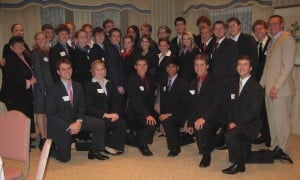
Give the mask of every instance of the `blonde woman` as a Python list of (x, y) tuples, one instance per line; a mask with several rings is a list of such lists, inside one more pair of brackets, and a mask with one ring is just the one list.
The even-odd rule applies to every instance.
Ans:
[(51, 75), (49, 61), (49, 44), (45, 33), (43, 32), (38, 32), (34, 37), (34, 42), (33, 49), (31, 54), (31, 58), (33, 67), (37, 81), (37, 83), (33, 86), (34, 100), (34, 112), (36, 115), (36, 123), (40, 133), (41, 138), (40, 141), (39, 146), (40, 150), (41, 150), (45, 141), (47, 137), (47, 121), (45, 113), (45, 98), (47, 93), (49, 89), (53, 84), (53, 80)]

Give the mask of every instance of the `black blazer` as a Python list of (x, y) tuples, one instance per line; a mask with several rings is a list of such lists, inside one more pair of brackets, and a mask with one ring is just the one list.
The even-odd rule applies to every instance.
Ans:
[(236, 69), (236, 65), (238, 57), (238, 47), (236, 42), (230, 39), (225, 38), (221, 43), (217, 49), (215, 47), (214, 50), (212, 60), (210, 66), (210, 70), (215, 77), (219, 79), (227, 80), (235, 78), (237, 75)]
[(82, 86), (92, 78), (92, 76), (90, 70), (91, 60), (89, 56), (89, 51), (85, 51), (75, 46), (74, 55), (73, 59), (72, 60), (73, 74), (72, 72), (73, 78), (73, 79), (81, 84)]
[(125, 80), (126, 80), (131, 76), (137, 73), (136, 72), (134, 65), (135, 66), (136, 61), (138, 57), (138, 53), (136, 49), (133, 49), (133, 50), (130, 55), (127, 56), (123, 59), (124, 63), (124, 68)]
[(192, 52), (187, 51), (184, 55), (183, 51), (182, 53), (178, 58), (179, 68), (180, 66), (178, 74), (184, 79), (188, 81), (189, 81), (193, 80), (196, 76), (194, 68), (194, 60), (195, 56), (199, 53), (199, 50), (196, 48), (191, 51)]
[(72, 80), (73, 96), (73, 107), (70, 102), (70, 101), (65, 98), (68, 97), (68, 93), (61, 80), (58, 80), (54, 85), (48, 93), (46, 97), (46, 109), (48, 133), (48, 137), (54, 139), (54, 141), (59, 142), (62, 137), (67, 133), (67, 129), (71, 123), (78, 119), (84, 119), (85, 107), (85, 103), (83, 90), (80, 84)]
[(190, 84), (189, 91), (189, 95), (188, 99), (189, 104), (188, 119), (188, 126), (190, 127), (194, 127), (194, 123), (197, 119), (201, 118), (205, 119), (206, 123), (212, 123), (214, 124), (217, 119), (217, 114), (220, 106), (221, 100), (220, 85), (219, 81), (215, 77), (210, 74), (208, 74), (208, 75), (202, 84), (199, 95), (198, 93), (197, 95), (197, 88), (198, 78), (193, 80)]
[[(266, 60), (266, 52), (268, 48), (270, 41), (271, 43), (271, 38), (269, 35), (266, 43), (263, 49), (262, 54), (259, 54), (258, 57), (258, 63), (257, 72), (255, 77), (258, 82), (259, 82), (263, 73), (264, 68)], [(257, 47), (257, 52), (259, 51)], [(257, 44), (258, 46), (258, 41)]]
[(179, 36), (175, 36), (171, 41), (170, 46), (170, 51), (171, 49), (172, 53), (174, 56), (178, 56), (179, 55), (180, 47), (180, 46), (177, 42), (177, 37)]
[(165, 56), (161, 61), (159, 65), (158, 63), (157, 74), (157, 82), (160, 84), (164, 83), (167, 79), (167, 75), (168, 77), (166, 70), (167, 65), (168, 61), (172, 58), (173, 54), (169, 55), (171, 56)]
[[(2, 73), (3, 73), (2, 77), (1, 100), (2, 101), (9, 107), (9, 105), (18, 106), (27, 106), (25, 107), (20, 107), (20, 109), (26, 109), (28, 105), (29, 104), (27, 103), (32, 104), (33, 98), (32, 89), (31, 87), (27, 89), (26, 88), (26, 80), (30, 80), (33, 76), (34, 75), (29, 58), (24, 54), (24, 57), (26, 61), (29, 66), (28, 66), (12, 51), (11, 53), (7, 54), (6, 58), (6, 62), (5, 66), (2, 67)], [(27, 112), (22, 112), (25, 113)]]
[[(13, 53), (13, 52), (10, 47), (9, 44), (5, 44), (3, 48), (2, 55), (3, 58), (6, 58), (9, 54)], [(29, 47), (25, 42), (24, 45), (25, 49), (24, 53), (27, 57), (28, 56), (30, 55), (31, 51)]]
[(124, 86), (124, 63), (122, 59), (119, 51), (114, 45), (110, 44), (107, 48), (106, 53), (106, 58), (105, 63), (107, 71), (107, 78), (112, 81), (115, 86), (117, 87)]
[(257, 45), (255, 40), (254, 37), (248, 34), (242, 33), (241, 32), (237, 42), (238, 46), (239, 53), (239, 57), (241, 55), (247, 55), (251, 58), (252, 62), (252, 70), (251, 75), (255, 77), (257, 73), (258, 59), (257, 49)]
[(242, 128), (246, 135), (251, 139), (256, 138), (261, 129), (261, 121), (260, 116), (263, 105), (264, 97), (264, 93), (263, 89), (253, 77), (249, 77), (251, 78), (247, 81), (242, 90), (239, 97), (239, 78), (232, 83), (231, 88), (227, 96), (229, 108), (228, 113), (228, 118), (229, 122), (233, 122)]
[(105, 63), (105, 45), (103, 50), (97, 43), (95, 43), (89, 53), (89, 57), (91, 61), (98, 59), (103, 60)]
[(153, 79), (149, 76), (147, 76), (148, 86), (148, 91), (147, 91), (145, 86), (138, 75), (132, 75), (128, 80), (126, 84), (126, 89), (128, 96), (128, 106), (127, 113), (129, 117), (140, 116), (145, 117), (149, 115), (154, 115), (155, 111), (154, 110), (155, 95), (154, 92), (155, 90), (154, 83)]
[(110, 81), (108, 81), (106, 85), (107, 95), (105, 93), (101, 86), (96, 82), (88, 81), (85, 86), (86, 107), (86, 114), (90, 116), (91, 116), (103, 119), (102, 118), (105, 112), (106, 113), (116, 113), (118, 112), (117, 99), (117, 91), (116, 89)]
[(59, 80), (59, 75), (58, 77), (56, 65), (57, 61), (63, 58), (66, 58), (72, 62), (72, 60), (74, 56), (74, 49), (68, 46), (68, 44), (66, 44), (68, 48), (68, 54), (65, 50), (62, 45), (58, 42), (56, 45), (51, 48), (49, 53), (50, 65), (50, 69), (52, 76), (52, 77), (54, 81), (55, 82)]
[(212, 56), (212, 55), (215, 45), (215, 40), (213, 37), (206, 47), (205, 51), (204, 49), (204, 45), (202, 42), (199, 47), (199, 52), (202, 53), (207, 54), (211, 60)]
[(158, 60), (158, 56), (156, 52), (153, 50), (151, 48), (145, 56), (141, 55), (142, 51), (141, 49), (139, 52), (138, 57), (140, 56), (146, 58), (148, 64), (148, 68), (147, 73), (149, 75), (152, 77), (156, 78), (157, 74)]
[(187, 113), (186, 114), (187, 107), (186, 100), (188, 96), (188, 89), (189, 85), (187, 81), (182, 78), (178, 76), (177, 76), (172, 85), (171, 89), (169, 91), (167, 87), (168, 81), (167, 81), (160, 86), (160, 113), (162, 114), (167, 113), (171, 113), (173, 117), (174, 116), (177, 116), (186, 117)]

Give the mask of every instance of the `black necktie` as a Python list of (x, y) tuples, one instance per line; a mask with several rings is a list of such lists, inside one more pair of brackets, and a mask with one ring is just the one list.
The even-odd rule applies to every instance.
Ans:
[(263, 53), (262, 43), (260, 41), (259, 46), (259, 57), (261, 57)]
[(168, 92), (171, 90), (172, 82), (169, 78), (167, 86), (168, 90), (167, 88)]

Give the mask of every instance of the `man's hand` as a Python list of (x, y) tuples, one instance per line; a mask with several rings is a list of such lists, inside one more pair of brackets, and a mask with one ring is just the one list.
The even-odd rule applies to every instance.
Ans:
[(272, 87), (272, 88), (269, 93), (269, 98), (270, 96), (271, 100), (273, 100), (277, 98), (277, 93), (278, 95), (279, 89), (278, 88)]
[(205, 120), (202, 118), (200, 118), (196, 120), (194, 124), (195, 129), (198, 130), (202, 129), (204, 124), (205, 124)]
[(0, 58), (0, 66), (3, 67), (6, 63), (6, 59), (4, 58)]
[(116, 89), (118, 89), (118, 93), (120, 94), (124, 94), (125, 92), (124, 88), (122, 87), (124, 86), (120, 86)]
[(191, 136), (194, 132), (194, 128), (193, 127), (189, 127), (186, 129), (186, 133), (190, 134)]
[(113, 122), (119, 119), (119, 115), (116, 113), (104, 113), (103, 117), (109, 119)]
[(171, 114), (169, 113), (164, 113), (166, 114), (162, 114), (159, 116), (159, 120), (162, 121), (163, 121), (171, 116)]
[(80, 132), (81, 128), (81, 122), (79, 121), (75, 121), (75, 122), (71, 124), (69, 128), (70, 128), (70, 133), (71, 135), (78, 134)]
[(230, 122), (228, 125), (228, 128), (231, 129), (235, 128), (237, 126), (234, 122)]
[(149, 125), (155, 125), (156, 123), (156, 121), (153, 116), (150, 115), (146, 117), (146, 124)]
[(30, 85), (34, 85), (37, 81), (35, 77), (33, 77), (29, 80), (30, 84)]

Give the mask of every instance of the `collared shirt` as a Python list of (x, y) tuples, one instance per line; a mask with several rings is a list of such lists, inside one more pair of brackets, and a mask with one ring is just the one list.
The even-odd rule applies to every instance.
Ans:
[(172, 88), (174, 82), (176, 79), (178, 75), (177, 73), (176, 76), (175, 74), (172, 78), (168, 78), (168, 82), (169, 81), (171, 80), (171, 84), (170, 84)]
[(274, 41), (275, 40), (282, 34), (282, 31), (278, 32), (275, 36), (273, 36)]
[(164, 55), (162, 53), (158, 54), (159, 60), (159, 64), (160, 64), (164, 57), (167, 56), (171, 56), (171, 50), (167, 50), (169, 51)]
[(104, 82), (99, 81), (97, 78), (93, 77), (92, 80), (92, 82), (97, 82), (104, 91), (107, 96), (107, 92), (106, 85), (109, 81), (108, 80), (104, 78), (103, 81)]
[(213, 38), (212, 37), (207, 41), (205, 43), (207, 47), (208, 45)]
[(242, 32), (239, 33), (234, 37), (231, 36), (231, 39), (235, 41), (236, 42), (237, 42), (241, 33)]
[(59, 43), (64, 49), (67, 53), (68, 55), (69, 53), (69, 51), (67, 43), (65, 44), (64, 44), (60, 42)]
[(103, 50), (104, 50), (104, 44), (99, 43), (95, 43)]
[(259, 50), (259, 44), (262, 43), (262, 48), (263, 50), (267, 42), (268, 38), (268, 36), (265, 36), (263, 40), (258, 42), (257, 47)]
[(225, 36), (222, 38), (218, 41), (217, 42), (219, 46), (226, 37)]
[(248, 76), (242, 79), (240, 77), (240, 81), (241, 85), (239, 91), (240, 92), (241, 92), (246, 83), (249, 79), (251, 77), (250, 73)]
[(181, 45), (180, 44), (182, 40), (182, 35), (179, 35), (178, 33), (177, 38), (177, 45)]
[(71, 89), (73, 93), (73, 88), (71, 79), (69, 82), (68, 82), (62, 79), (61, 80), (61, 81), (63, 84), (67, 92), (68, 92), (68, 83), (71, 83)]

